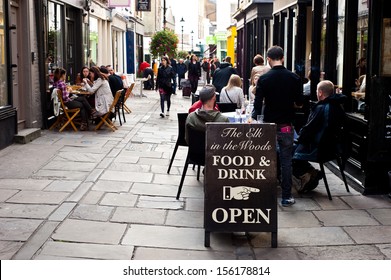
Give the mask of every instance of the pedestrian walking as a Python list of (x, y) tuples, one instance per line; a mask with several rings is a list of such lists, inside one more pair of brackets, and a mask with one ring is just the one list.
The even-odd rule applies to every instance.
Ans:
[(158, 70), (157, 78), (156, 83), (156, 91), (158, 91), (160, 95), (160, 99), (161, 109), (160, 117), (164, 118), (165, 117), (164, 110), (164, 106), (165, 100), (167, 103), (167, 107), (166, 116), (169, 116), (169, 112), (171, 104), (171, 97), (173, 89), (172, 86), (172, 81), (175, 76), (175, 74), (171, 66), (170, 65), (170, 61), (168, 57), (164, 55), (161, 59), (161, 65)]
[(196, 55), (194, 54), (192, 54), (190, 60), (190, 62), (188, 68), (188, 79), (190, 80), (191, 86), (191, 92), (194, 93), (197, 91), (198, 83), (198, 81), (201, 76), (201, 66)]

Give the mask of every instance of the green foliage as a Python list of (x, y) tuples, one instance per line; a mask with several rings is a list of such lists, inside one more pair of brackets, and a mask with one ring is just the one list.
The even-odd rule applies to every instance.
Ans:
[(176, 55), (176, 51), (179, 40), (176, 34), (169, 30), (164, 30), (156, 32), (152, 38), (150, 46), (150, 52), (154, 57), (158, 57), (163, 55), (167, 55), (170, 57), (175, 57)]
[(188, 56), (188, 52), (183, 50), (179, 51), (178, 50), (177, 57), (177, 58), (181, 58), (184, 59)]

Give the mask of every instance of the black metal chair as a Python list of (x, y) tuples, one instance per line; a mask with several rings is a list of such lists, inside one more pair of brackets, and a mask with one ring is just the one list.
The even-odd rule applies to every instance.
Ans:
[(318, 148), (317, 160), (311, 161), (318, 163), (320, 167), (322, 173), (323, 179), (329, 200), (332, 200), (332, 198), (327, 180), (326, 175), (324, 168), (324, 164), (330, 161), (336, 160), (338, 165), (339, 170), (347, 192), (350, 192), (348, 186), (346, 178), (344, 171), (345, 164), (349, 153), (349, 141), (343, 127), (340, 127), (337, 131), (333, 131), (333, 132), (326, 130), (323, 136), (320, 140)]
[(222, 112), (235, 112), (235, 111), (237, 108), (237, 104), (235, 103), (228, 103), (216, 102), (221, 113)]
[(184, 181), (187, 171), (189, 163), (190, 164), (198, 165), (197, 180), (199, 180), (200, 174), (200, 166), (205, 166), (205, 131), (199, 131), (194, 129), (190, 127), (187, 127), (189, 144), (188, 142), (188, 151), (183, 171), (180, 183), (178, 189), (176, 199), (179, 199)]
[(126, 122), (125, 114), (124, 103), (126, 91), (126, 89), (122, 89), (121, 92), (121, 94), (117, 103), (115, 106), (115, 120), (117, 115), (118, 115), (119, 121), (121, 126), (122, 126), (120, 110), (121, 108), (122, 112), (124, 123)]
[(186, 119), (188, 115), (188, 113), (179, 113), (177, 114), (178, 122), (178, 135), (177, 139), (172, 156), (170, 162), (167, 172), (169, 175), (178, 147), (181, 146), (185, 146), (187, 147), (188, 145), (185, 139), (185, 127)]

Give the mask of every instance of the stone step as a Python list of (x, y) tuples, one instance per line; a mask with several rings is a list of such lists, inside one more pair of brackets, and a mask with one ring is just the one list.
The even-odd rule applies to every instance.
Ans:
[(14, 136), (14, 142), (22, 144), (26, 144), (40, 137), (41, 135), (41, 129), (39, 128), (26, 128), (28, 129), (23, 129), (17, 132), (19, 133)]

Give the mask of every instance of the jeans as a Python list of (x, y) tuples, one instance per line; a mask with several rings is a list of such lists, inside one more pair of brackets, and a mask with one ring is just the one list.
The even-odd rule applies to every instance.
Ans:
[(88, 115), (92, 109), (85, 97), (80, 96), (64, 104), (70, 109), (80, 108), (80, 115), (82, 119), (83, 122), (88, 122)]
[(170, 109), (171, 102), (170, 98), (171, 100), (171, 93), (167, 93), (165, 94), (160, 94), (160, 98), (161, 112), (164, 113), (164, 103), (166, 99), (167, 102), (167, 111), (171, 110)]
[(292, 196), (291, 192), (292, 184), (292, 162), (293, 142), (294, 138), (293, 137), (293, 131), (288, 133), (284, 133), (280, 132), (277, 126), (277, 149), (280, 166), (282, 197), (282, 199), (287, 199)]
[(173, 93), (176, 94), (177, 82), (177, 75), (178, 77), (177, 73), (174, 78), (171, 80), (173, 81), (172, 84)]

